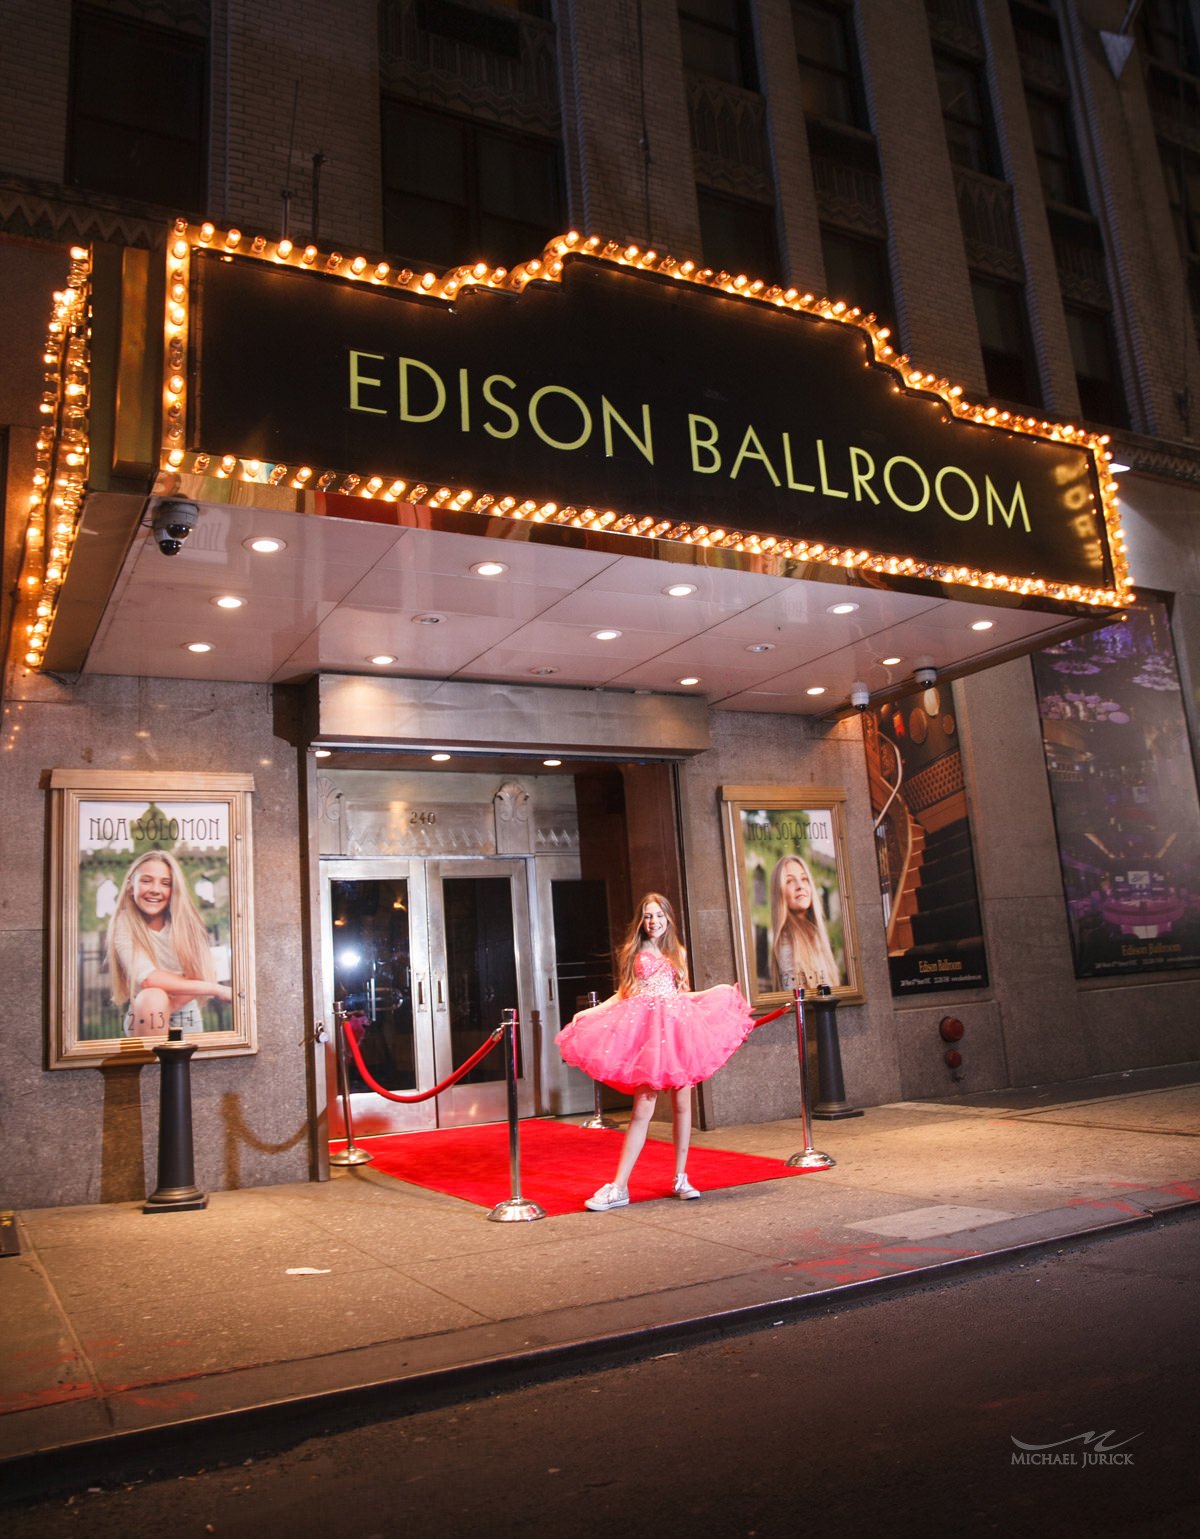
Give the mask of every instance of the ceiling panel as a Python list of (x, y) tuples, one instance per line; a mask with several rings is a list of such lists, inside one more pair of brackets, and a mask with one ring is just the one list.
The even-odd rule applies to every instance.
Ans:
[[(851, 683), (861, 678), (875, 695), (907, 687), (916, 658), (929, 656), (940, 670), (974, 664), (1062, 629), (1064, 615), (974, 603), (697, 564), (697, 552), (681, 548), (678, 561), (552, 543), (533, 526), (492, 520), (485, 535), (225, 504), (203, 507), (199, 524), (178, 556), (164, 557), (144, 527), (129, 550), (86, 661), (87, 672), (265, 682), (299, 681), (320, 670), (370, 674), (373, 655), (394, 655), (389, 673), (700, 694), (723, 709), (827, 715), (844, 705)], [(251, 553), (244, 542), (262, 533), (284, 540), (286, 548), (272, 557)], [(494, 579), (470, 570), (483, 559), (502, 561), (508, 570)], [(211, 602), (222, 593), (244, 598), (243, 608), (224, 612)], [(614, 641), (598, 642), (591, 633), (607, 626), (622, 632)], [(184, 650), (191, 641), (207, 641), (213, 650), (198, 656)], [(664, 589), (686, 582), (695, 592), (673, 599)], [(413, 623), (422, 613), (442, 616), (441, 624)], [(830, 613), (839, 602), (857, 606), (848, 615)], [(994, 622), (984, 633), (969, 628), (982, 617)]]

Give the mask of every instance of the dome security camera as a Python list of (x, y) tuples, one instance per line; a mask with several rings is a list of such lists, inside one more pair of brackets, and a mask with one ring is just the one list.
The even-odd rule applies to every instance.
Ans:
[(915, 667), (913, 676), (916, 683), (927, 688), (934, 684), (938, 676), (937, 668), (931, 662), (922, 662)]
[(870, 692), (868, 687), (862, 680), (856, 680), (851, 684), (849, 696), (850, 702), (854, 709), (863, 713), (870, 705)]
[(199, 507), (195, 502), (176, 498), (164, 498), (157, 503), (151, 522), (151, 528), (159, 548), (164, 555), (171, 556), (178, 554), (187, 538), (198, 523)]

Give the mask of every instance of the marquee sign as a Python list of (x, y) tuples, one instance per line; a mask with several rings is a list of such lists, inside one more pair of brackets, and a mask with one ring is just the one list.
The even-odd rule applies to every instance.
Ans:
[(180, 223), (169, 245), (163, 468), (437, 507), (707, 546), (804, 564), (826, 562), (887, 578), (968, 585), (1079, 605), (1119, 605), (1127, 579), (1105, 440), (1081, 430), (969, 404), (950, 383), (919, 372), (890, 348), (887, 331), (846, 306), (572, 233), (511, 273), (479, 265), (435, 277), (293, 246)]

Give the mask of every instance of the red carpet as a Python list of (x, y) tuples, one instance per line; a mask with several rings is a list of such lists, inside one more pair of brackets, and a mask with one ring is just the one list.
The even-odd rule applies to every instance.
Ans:
[[(361, 1139), (360, 1146), (372, 1155), (372, 1168), (397, 1179), (451, 1195), (489, 1209), (511, 1196), (507, 1123)], [(613, 1177), (623, 1133), (543, 1120), (527, 1120), (520, 1124), (521, 1196), (537, 1203), (551, 1216), (581, 1210), (585, 1198)], [(702, 1192), (803, 1174), (780, 1160), (692, 1146), (688, 1161), (689, 1180)], [(668, 1197), (674, 1178), (674, 1156), (671, 1144), (650, 1136), (630, 1182), (631, 1203)]]

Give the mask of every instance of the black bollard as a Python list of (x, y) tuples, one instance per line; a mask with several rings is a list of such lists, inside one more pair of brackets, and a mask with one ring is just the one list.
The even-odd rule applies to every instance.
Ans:
[(204, 1209), (209, 1198), (195, 1186), (190, 1079), (190, 1061), (196, 1050), (196, 1045), (183, 1042), (180, 1028), (170, 1028), (166, 1042), (152, 1049), (161, 1065), (158, 1164), (158, 1181), (156, 1189), (146, 1200), (143, 1211), (147, 1213)]
[(863, 1115), (862, 1111), (854, 1108), (846, 1101), (836, 1017), (838, 1001), (833, 997), (830, 985), (819, 985), (818, 997), (809, 1003), (809, 1016), (814, 1026), (817, 1051), (819, 1097), (812, 1113), (815, 1120), (839, 1120)]

